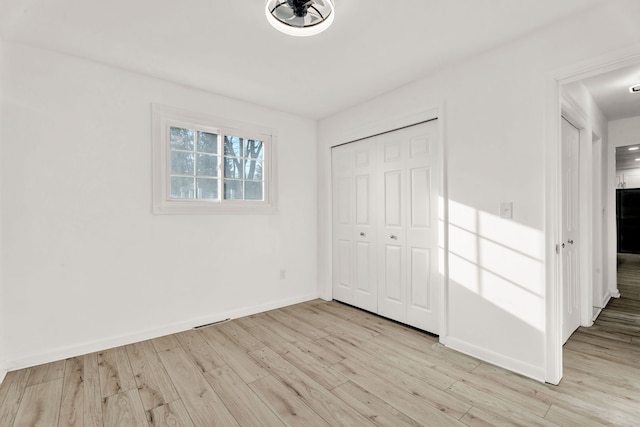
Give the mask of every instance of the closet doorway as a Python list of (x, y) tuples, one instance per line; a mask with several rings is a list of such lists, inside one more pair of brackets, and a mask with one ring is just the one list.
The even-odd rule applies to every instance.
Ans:
[(333, 265), (332, 284), (335, 299), (435, 334), (439, 333), (440, 280), (439, 227), (438, 205), (441, 175), (438, 148), (438, 124), (433, 120), (332, 148), (333, 233), (332, 240)]

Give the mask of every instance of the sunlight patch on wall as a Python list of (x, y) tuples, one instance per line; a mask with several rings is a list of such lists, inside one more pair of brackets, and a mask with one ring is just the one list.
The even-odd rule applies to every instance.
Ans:
[(483, 236), (489, 238), (497, 243), (537, 260), (543, 260), (544, 256), (544, 237), (541, 231), (518, 223), (512, 220), (506, 220), (496, 215), (481, 211), (477, 211), (478, 223), (478, 233)]
[(480, 278), (478, 265), (463, 258), (450, 251), (449, 258), (449, 273), (450, 279), (471, 291), (471, 292), (479, 294), (481, 292), (480, 285)]
[(450, 280), (477, 294), (487, 301), (539, 330), (544, 329), (544, 290), (543, 237), (541, 231), (489, 213), (480, 211), (454, 201), (449, 201), (449, 274)]

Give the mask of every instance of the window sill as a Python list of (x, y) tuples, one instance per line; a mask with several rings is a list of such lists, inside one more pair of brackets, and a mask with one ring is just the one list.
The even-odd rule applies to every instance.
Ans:
[(268, 215), (277, 213), (275, 206), (261, 202), (253, 203), (245, 201), (236, 203), (230, 202), (221, 203), (219, 202), (212, 202), (182, 200), (178, 201), (165, 201), (164, 203), (153, 206), (153, 213), (159, 215), (165, 214), (169, 215), (182, 214), (205, 215), (210, 214), (214, 215), (219, 214), (225, 214)]

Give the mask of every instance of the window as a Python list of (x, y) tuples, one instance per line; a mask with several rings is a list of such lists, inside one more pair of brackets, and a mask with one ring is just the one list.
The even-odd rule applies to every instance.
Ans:
[(273, 158), (275, 139), (270, 130), (170, 108), (153, 105), (153, 140), (154, 174), (153, 211), (160, 214), (197, 213), (269, 213), (274, 211)]

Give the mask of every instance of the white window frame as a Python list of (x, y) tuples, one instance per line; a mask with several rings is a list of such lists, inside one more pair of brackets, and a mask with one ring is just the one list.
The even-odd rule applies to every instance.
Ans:
[[(273, 129), (175, 108), (152, 103), (152, 112), (153, 208), (153, 214), (271, 214), (276, 212), (276, 180), (275, 176), (276, 164), (276, 144), (277, 138)], [(178, 127), (197, 130), (217, 134), (220, 140), (227, 135), (263, 141), (263, 157), (264, 201), (244, 200), (224, 200), (224, 191), (219, 191), (219, 200), (193, 199), (174, 199), (170, 197), (170, 160), (169, 151), (170, 147), (169, 134), (170, 127)], [(221, 160), (217, 178), (223, 183), (224, 149), (218, 154)]]

